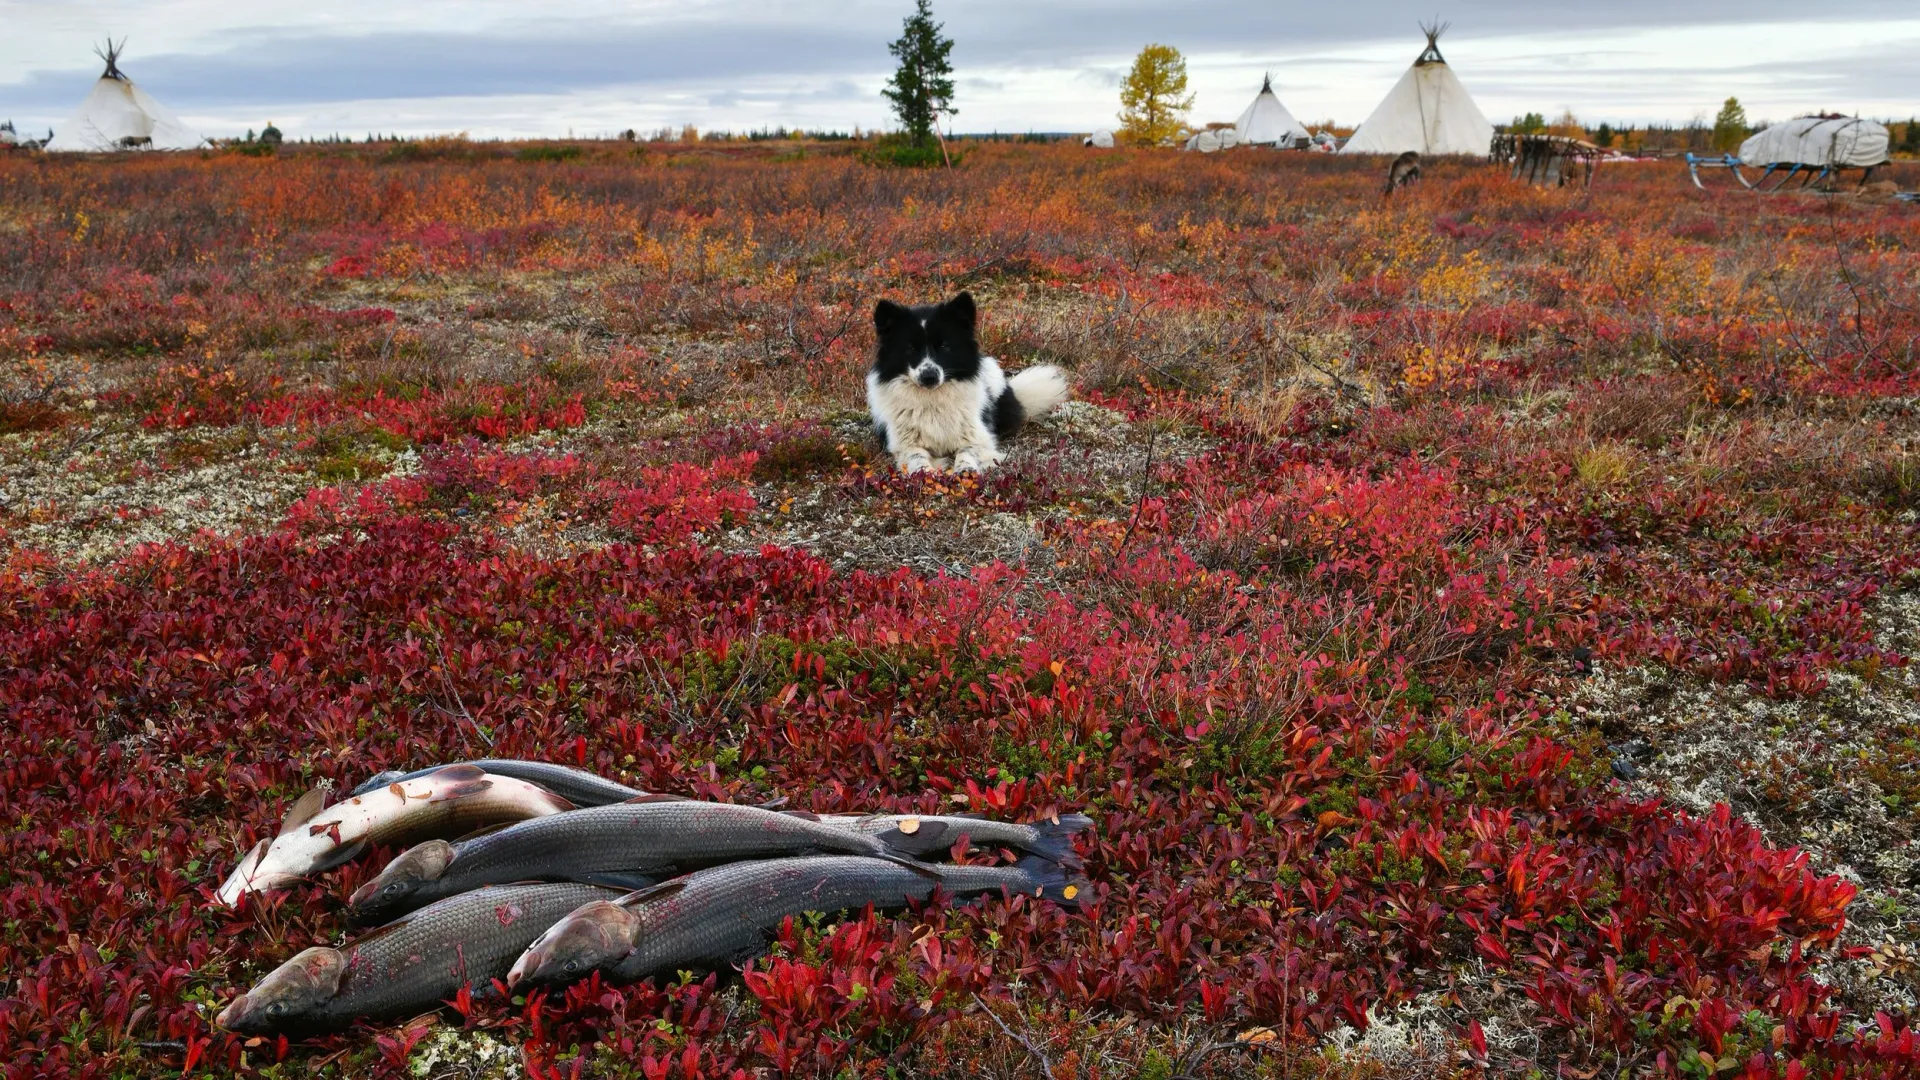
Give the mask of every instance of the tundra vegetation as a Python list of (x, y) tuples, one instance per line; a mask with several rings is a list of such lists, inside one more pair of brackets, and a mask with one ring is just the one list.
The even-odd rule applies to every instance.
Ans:
[[(0, 160), (0, 1048), (9, 1075), (824, 1077), (1910, 1076), (1919, 1065), (1916, 859), (1920, 536), (1920, 212), (1851, 198), (1705, 196), (1670, 162), (1604, 168), (1590, 192), (1515, 187), (1498, 167), (1437, 163), (1421, 186), (1381, 200), (1379, 163), (1310, 155), (1095, 153), (1058, 145), (978, 144), (956, 170), (875, 169), (850, 144), (581, 144), (564, 153), (433, 140), (239, 154)], [(1078, 914), (1024, 897), (795, 925), (747, 972), (454, 1003), (446, 1018), (295, 1043), (225, 1034), (210, 1021), (231, 997), (301, 949), (343, 939), (343, 901), (392, 851), (232, 912), (211, 901), (223, 874), (315, 784), (349, 788), (377, 770), (510, 755), (577, 763), (643, 789), (825, 812), (979, 812), (1016, 821), (1087, 809), (1088, 906)], [(990, 474), (898, 476), (866, 441), (861, 388), (875, 297), (923, 302), (965, 287), (982, 301), (984, 341), (1011, 369), (1044, 360), (1072, 371), (1079, 399), (1033, 427)]]

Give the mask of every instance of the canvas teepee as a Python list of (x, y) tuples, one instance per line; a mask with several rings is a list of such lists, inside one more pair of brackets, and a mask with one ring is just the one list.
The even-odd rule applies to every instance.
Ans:
[(104, 50), (96, 50), (107, 64), (104, 72), (73, 116), (58, 131), (45, 148), (50, 151), (107, 151), (127, 149), (194, 149), (206, 141), (123, 74), (116, 65), (125, 41), (118, 46), (109, 40)]
[(1297, 140), (1310, 139), (1310, 134), (1278, 99), (1272, 90), (1271, 75), (1267, 75), (1260, 92), (1235, 123), (1239, 145), (1273, 145), (1290, 148)]
[(1437, 39), (1447, 29), (1445, 24), (1422, 25), (1428, 44), (1410, 68), (1343, 147), (1342, 153), (1399, 154), (1410, 150), (1425, 155), (1461, 154), (1485, 156), (1489, 154), (1494, 130), (1437, 49)]

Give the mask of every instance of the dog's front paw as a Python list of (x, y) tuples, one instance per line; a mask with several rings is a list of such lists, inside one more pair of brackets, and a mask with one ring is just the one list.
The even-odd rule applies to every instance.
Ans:
[(909, 474), (928, 470), (933, 467), (933, 460), (931, 454), (923, 449), (907, 449), (896, 454), (896, 464), (901, 472)]
[(995, 450), (967, 448), (955, 454), (953, 466), (955, 472), (984, 472), (998, 463), (1002, 456)]

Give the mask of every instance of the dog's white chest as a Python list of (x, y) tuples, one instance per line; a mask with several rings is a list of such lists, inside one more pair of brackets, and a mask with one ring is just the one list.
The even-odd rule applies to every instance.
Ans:
[(893, 380), (883, 383), (870, 373), (868, 381), (868, 400), (873, 415), (887, 425), (894, 446), (919, 446), (937, 455), (946, 455), (980, 443), (983, 410), (987, 402), (985, 380), (975, 379), (942, 382), (938, 387), (926, 388), (905, 380)]

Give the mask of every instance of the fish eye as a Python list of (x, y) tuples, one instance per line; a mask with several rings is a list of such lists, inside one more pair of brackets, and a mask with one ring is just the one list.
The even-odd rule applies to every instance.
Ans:
[(563, 971), (568, 974), (576, 974), (580, 966), (580, 961), (576, 958), (566, 960), (563, 966)]
[(285, 1011), (285, 1005), (281, 1002), (272, 1002), (267, 1008), (266, 1012), (271, 1017), (280, 1017)]
[(389, 896), (397, 896), (404, 890), (405, 886), (403, 882), (396, 881), (390, 883), (382, 889), (382, 894)]

